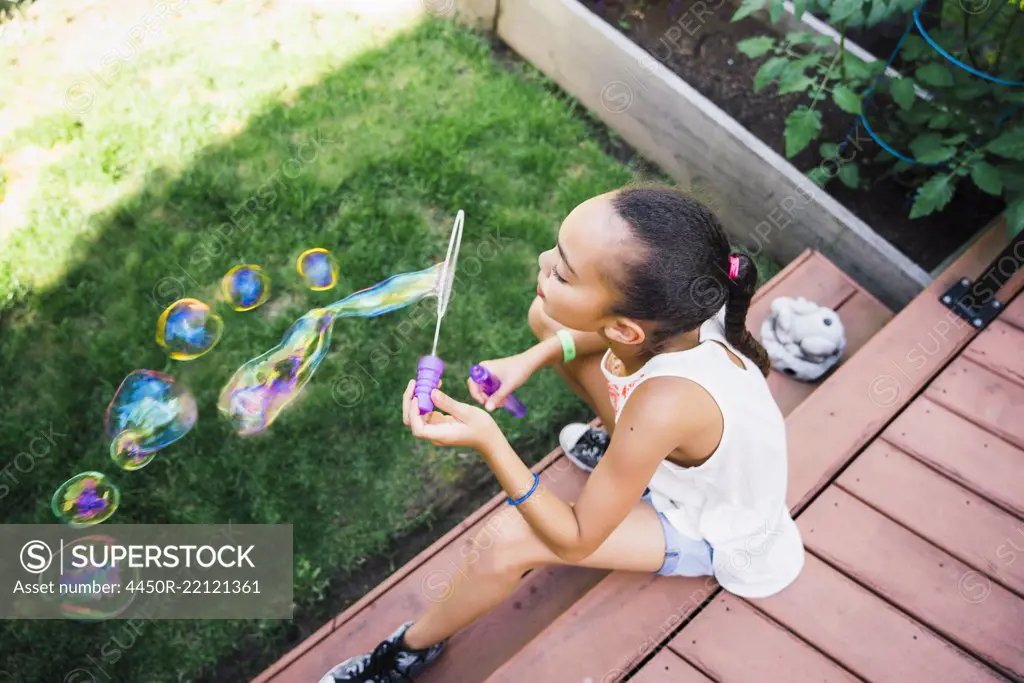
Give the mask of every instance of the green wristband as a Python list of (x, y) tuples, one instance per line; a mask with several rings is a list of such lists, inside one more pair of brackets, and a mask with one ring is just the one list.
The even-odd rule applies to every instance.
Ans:
[(573, 360), (576, 356), (576, 350), (575, 343), (571, 334), (568, 330), (560, 329), (556, 333), (561, 343), (563, 354), (563, 362), (567, 363)]

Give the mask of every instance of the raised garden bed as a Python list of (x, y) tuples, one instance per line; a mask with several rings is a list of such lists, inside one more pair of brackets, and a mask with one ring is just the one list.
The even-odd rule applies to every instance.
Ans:
[[(1000, 201), (967, 188), (940, 214), (911, 221), (907, 216), (911, 190), (891, 181), (880, 181), (870, 193), (850, 190), (835, 182), (823, 191), (803, 175), (820, 161), (812, 147), (791, 161), (784, 159), (783, 121), (795, 102), (777, 96), (771, 88), (755, 94), (750, 85), (759, 64), (737, 51), (736, 42), (771, 31), (758, 19), (730, 22), (736, 7), (722, 0), (708, 0), (685, 4), (670, 18), (668, 0), (652, 3), (629, 0), (500, 0), (494, 26), (498, 36), (591, 110), (635, 148), (716, 209), (736, 240), (785, 264), (807, 246), (818, 249), (890, 306), (900, 308), (931, 280), (929, 273), (965, 244), (1003, 210)], [(852, 123), (851, 115), (825, 108), (825, 139), (840, 140)], [(873, 156), (882, 150), (865, 135), (859, 153)]]
[[(604, 4), (604, 18), (657, 58), (777, 152), (784, 155), (784, 122), (788, 113), (804, 98), (802, 94), (778, 97), (773, 86), (754, 94), (750, 86), (765, 58), (752, 60), (737, 51), (736, 42), (779, 29), (751, 18), (733, 22), (729, 21), (736, 8), (727, 1), (716, 11), (695, 21), (693, 8), (683, 5), (676, 17), (668, 17), (669, 2), (652, 4), (639, 0), (583, 0), (591, 9)], [(908, 218), (908, 205), (913, 191), (890, 179), (879, 182), (870, 192), (849, 189), (838, 183), (829, 184), (828, 192), (918, 265), (931, 271), (1002, 211), (1002, 202), (970, 186), (964, 189), (944, 211), (914, 221)], [(823, 141), (842, 142), (855, 118), (843, 112), (830, 100), (823, 103)], [(814, 144), (790, 161), (803, 172), (822, 163)], [(856, 141), (864, 150), (857, 153), (872, 156), (884, 151), (863, 131)], [(686, 19), (694, 33), (691, 37), (685, 29), (676, 43), (664, 39), (670, 29)], [(707, 3), (709, 10), (722, 0)], [(904, 30), (901, 22), (895, 39)], [(793, 20), (794, 30), (801, 22)]]

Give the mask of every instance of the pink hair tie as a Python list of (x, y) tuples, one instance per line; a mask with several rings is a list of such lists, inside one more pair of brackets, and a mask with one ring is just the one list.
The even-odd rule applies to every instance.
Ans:
[(729, 258), (729, 271), (728, 276), (730, 280), (734, 280), (738, 277), (739, 273), (739, 266), (740, 264), (738, 256), (732, 255)]

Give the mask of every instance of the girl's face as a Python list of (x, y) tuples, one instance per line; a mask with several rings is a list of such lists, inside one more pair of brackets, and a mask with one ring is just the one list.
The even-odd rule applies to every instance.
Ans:
[(578, 206), (561, 223), (556, 246), (539, 255), (538, 295), (543, 301), (543, 310), (548, 316), (568, 328), (583, 331), (606, 332), (609, 326), (617, 326), (621, 319), (607, 315), (617, 295), (612, 274), (632, 257), (631, 234), (628, 226), (617, 214), (612, 205), (613, 192), (589, 199)]

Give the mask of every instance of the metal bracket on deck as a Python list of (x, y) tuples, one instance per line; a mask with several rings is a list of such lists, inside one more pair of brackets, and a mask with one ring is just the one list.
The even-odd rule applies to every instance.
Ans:
[(974, 305), (974, 299), (972, 291), (973, 283), (967, 278), (962, 278), (940, 297), (940, 301), (948, 308), (977, 329), (981, 329), (994, 319), (1003, 306), (993, 295), (985, 304), (978, 306)]

